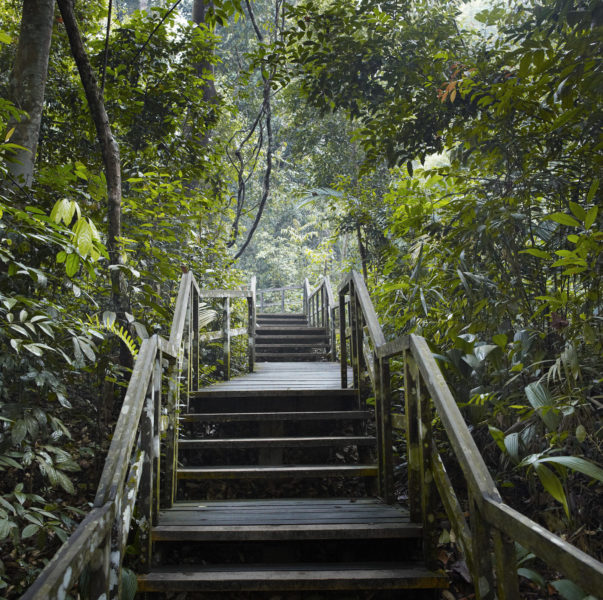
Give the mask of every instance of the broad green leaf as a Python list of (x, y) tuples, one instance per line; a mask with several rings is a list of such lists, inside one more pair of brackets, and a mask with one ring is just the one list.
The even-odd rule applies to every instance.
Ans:
[(551, 255), (547, 252), (546, 251), (535, 248), (529, 248), (520, 251), (521, 254), (529, 254), (539, 258), (550, 259)]
[(579, 457), (565, 456), (550, 456), (539, 459), (539, 462), (544, 462), (562, 465), (573, 470), (584, 474), (591, 478), (603, 483), (603, 469), (591, 462)]
[(493, 336), (492, 341), (499, 347), (504, 350), (506, 346), (508, 339), (506, 334), (498, 334)]
[(546, 387), (538, 382), (533, 382), (524, 388), (525, 393), (528, 400), (532, 406), (537, 412), (549, 430), (550, 431), (556, 431), (559, 424), (560, 417), (551, 409), (554, 405), (554, 401)]
[(588, 212), (584, 220), (584, 225), (585, 229), (590, 229), (591, 225), (592, 226), (596, 219), (598, 212), (598, 206), (593, 206)]
[(22, 533), (21, 534), (21, 538), (24, 539), (30, 537), (36, 533), (40, 528), (40, 526), (36, 524), (29, 524), (24, 528)]
[(599, 180), (596, 176), (592, 182), (587, 195), (587, 203), (591, 203), (593, 200), (598, 189), (599, 185)]
[(506, 452), (505, 439), (504, 433), (499, 429), (493, 426), (488, 425), (489, 432), (496, 443), (501, 450), (501, 451)]
[(578, 204), (576, 202), (570, 201), (569, 204), (570, 209), (573, 215), (578, 219), (583, 222), (585, 222), (584, 221), (586, 217), (586, 211)]
[(80, 263), (80, 259), (78, 255), (74, 253), (70, 253), (72, 254), (68, 254), (65, 262), (66, 266), (66, 272), (69, 277), (73, 277), (77, 273)]
[(576, 427), (576, 429), (575, 434), (578, 441), (581, 443), (585, 441), (587, 433), (585, 427), (581, 424)]
[(5, 32), (1, 30), (0, 31), (0, 43), (9, 44), (12, 42), (12, 39), (10, 35), (9, 35)]
[(546, 583), (542, 575), (531, 569), (522, 567), (517, 569), (518, 575), (522, 576), (535, 583), (542, 588), (545, 588)]
[(586, 593), (578, 586), (571, 581), (567, 579), (563, 579), (551, 583), (552, 587), (556, 589), (559, 594), (566, 600), (585, 600), (587, 597)]
[(539, 462), (535, 462), (534, 465), (535, 470), (545, 490), (554, 498), (561, 503), (568, 518), (570, 516), (568, 503), (563, 486), (559, 478), (548, 468)]
[(519, 435), (516, 431), (504, 437), (504, 445), (507, 452), (515, 462), (519, 462)]
[(559, 212), (555, 212), (547, 216), (546, 218), (553, 221), (563, 225), (576, 227), (580, 227), (580, 223), (573, 217), (564, 213)]

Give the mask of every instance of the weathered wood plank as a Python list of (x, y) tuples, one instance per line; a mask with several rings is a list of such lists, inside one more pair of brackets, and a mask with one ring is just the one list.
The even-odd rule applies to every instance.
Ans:
[(78, 579), (83, 570), (88, 564), (94, 551), (103, 543), (112, 528), (114, 516), (114, 505), (111, 501), (102, 506), (93, 508), (68, 539), (55, 554), (37, 579), (23, 595), (20, 600), (49, 599), (64, 598), (70, 588)]
[(451, 393), (439, 368), (424, 338), (411, 334), (411, 349), (429, 393), (445, 428), (449, 439), (472, 493), (479, 505), (482, 505), (482, 496), (493, 498), (500, 502), (500, 495), (483, 459), (467, 427), (454, 398)]
[(378, 358), (390, 358), (394, 356), (399, 355), (410, 348), (410, 336), (406, 335), (384, 343), (384, 344), (377, 347), (375, 351)]
[(418, 566), (402, 566), (398, 563), (322, 564), (303, 563), (292, 565), (281, 564), (272, 565), (268, 570), (265, 565), (218, 565), (192, 568), (188, 567), (164, 568), (139, 578), (138, 592), (155, 591), (270, 591), (327, 590), (422, 589), (447, 587), (447, 581), (445, 577)]
[(252, 525), (248, 524), (199, 526), (189, 525), (182, 527), (161, 524), (154, 528), (152, 536), (155, 541), (266, 541), (277, 540), (380, 539), (413, 539), (421, 535), (421, 525), (395, 522), (389, 523), (374, 523), (368, 524), (362, 523), (346, 522), (340, 523), (314, 524), (312, 526), (296, 524), (274, 525)]
[(180, 468), (177, 473), (178, 479), (249, 479), (266, 478), (270, 479), (289, 478), (317, 478), (342, 476), (347, 477), (375, 477), (378, 473), (378, 467), (374, 465), (361, 465), (357, 464), (351, 465), (299, 465), (277, 466), (233, 466), (203, 467), (192, 467)]
[(270, 447), (317, 447), (361, 445), (374, 445), (376, 442), (376, 438), (371, 436), (327, 436), (325, 437), (305, 437), (241, 438), (202, 439), (190, 440), (180, 440), (179, 445), (182, 450), (193, 449), (209, 449), (224, 448), (235, 449), (244, 448), (248, 449)]
[(594, 558), (544, 528), (509, 506), (492, 498), (485, 498), (483, 504), (483, 516), (496, 527), (502, 530), (514, 540), (530, 551), (546, 560), (550, 567), (558, 570), (577, 583), (588, 593), (598, 596), (603, 588), (603, 564)]
[(190, 413), (182, 417), (184, 420), (202, 422), (225, 422), (258, 421), (283, 420), (294, 421), (329, 420), (364, 420), (370, 417), (370, 412), (353, 410), (355, 411), (333, 411), (289, 412), (285, 411), (279, 412), (234, 413)]

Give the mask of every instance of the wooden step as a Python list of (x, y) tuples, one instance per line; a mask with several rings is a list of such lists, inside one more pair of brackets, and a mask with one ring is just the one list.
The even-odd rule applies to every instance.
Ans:
[(263, 361), (282, 362), (280, 361), (293, 362), (299, 361), (303, 362), (322, 361), (326, 360), (326, 352), (322, 351), (323, 352), (301, 352), (297, 353), (291, 352), (270, 352), (256, 353), (256, 359), (258, 362)]
[(267, 344), (277, 344), (304, 343), (313, 344), (311, 343), (322, 344), (329, 343), (328, 336), (321, 334), (308, 334), (303, 336), (293, 335), (295, 336), (287, 335), (279, 335), (265, 334), (265, 333), (256, 337), (258, 343)]
[(157, 526), (152, 529), (152, 536), (155, 541), (222, 541), (318, 540), (419, 539), (422, 533), (422, 525), (410, 522), (408, 511), (401, 507), (387, 504), (375, 498), (335, 498), (331, 499), (302, 498), (298, 499), (230, 500), (195, 502), (178, 502), (171, 508), (160, 512)]
[(267, 343), (262, 340), (261, 343), (256, 344), (256, 353), (264, 351), (281, 352), (302, 352), (314, 350), (322, 351), (326, 350), (327, 342), (297, 342), (293, 341), (290, 343), (282, 342), (284, 343)]
[(371, 446), (376, 444), (376, 438), (371, 436), (326, 436), (324, 437), (298, 437), (244, 438), (200, 439), (191, 440), (185, 439), (179, 440), (178, 445), (180, 450), (197, 450), (220, 449), (224, 448), (233, 449), (274, 448), (300, 448), (323, 447), (343, 447), (352, 445), (359, 446)]
[(338, 465), (297, 465), (275, 466), (234, 466), (186, 467), (177, 469), (177, 476), (178, 480), (235, 479), (264, 479), (305, 478), (348, 477), (375, 477), (378, 473), (378, 465), (358, 465), (336, 464)]
[(286, 564), (210, 565), (192, 565), (156, 568), (149, 573), (138, 577), (138, 592), (211, 591), (252, 591), (371, 590), (438, 589), (447, 587), (447, 580), (443, 574), (432, 572), (416, 563), (301, 563), (292, 565)]
[(300, 421), (333, 420), (365, 420), (371, 417), (371, 413), (367, 411), (351, 410), (353, 411), (299, 411), (295, 412), (283, 411), (236, 413), (188, 413), (181, 416), (182, 420), (198, 422), (210, 422), (214, 423), (221, 422), (250, 421)]
[(307, 320), (307, 315), (303, 313), (261, 313), (257, 312), (255, 317), (258, 319), (278, 319), (282, 318), (291, 319), (300, 319)]
[(260, 337), (263, 335), (297, 335), (301, 336), (310, 335), (321, 335), (326, 336), (327, 334), (325, 328), (318, 327), (302, 326), (293, 325), (289, 326), (284, 326), (274, 325), (262, 325), (257, 327), (256, 332), (256, 336)]
[(352, 389), (254, 389), (250, 387), (242, 389), (235, 388), (226, 384), (222, 389), (219, 384), (193, 392), (191, 392), (191, 400), (197, 399), (230, 398), (238, 398), (242, 399), (259, 397), (296, 398), (308, 399), (313, 398), (355, 398), (357, 394), (356, 390)]

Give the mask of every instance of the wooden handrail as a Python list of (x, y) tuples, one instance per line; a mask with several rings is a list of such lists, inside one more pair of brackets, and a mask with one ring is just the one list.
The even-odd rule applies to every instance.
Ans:
[[(362, 275), (352, 271), (339, 286), (340, 332), (340, 354), (342, 358), (342, 386), (347, 387), (347, 361), (349, 357), (354, 373), (354, 387), (360, 390), (365, 372), (369, 370), (365, 357), (368, 348), (372, 348), (372, 381), (376, 404), (376, 423), (379, 457), (379, 492), (387, 502), (393, 502), (392, 421), (390, 402), (390, 358), (404, 355), (404, 380), (409, 496), (411, 517), (423, 523), (425, 557), (428, 563), (435, 557), (435, 491), (440, 496), (473, 577), (477, 600), (512, 600), (520, 598), (513, 539), (582, 587), (586, 592), (596, 595), (603, 589), (603, 564), (539, 525), (504, 503), (484, 460), (468, 429), (456, 402), (425, 339), (416, 335), (406, 335), (386, 342)], [(456, 459), (461, 467), (468, 488), (470, 523), (466, 521), (463, 510), (440, 457), (431, 433), (432, 410), (439, 416)], [(490, 557), (490, 543), (494, 547), (494, 566)]]
[[(201, 290), (190, 271), (181, 277), (169, 341), (156, 334), (143, 341), (135, 362), (120, 414), (105, 462), (92, 510), (61, 547), (30, 588), (22, 596), (23, 600), (63, 599), (86, 567), (90, 570), (90, 597), (120, 598), (121, 570), (130, 523), (138, 497), (138, 511), (148, 525), (141, 532), (142, 562), (149, 565), (151, 548), (150, 527), (156, 523), (160, 502), (165, 507), (171, 506), (175, 494), (180, 380), (183, 380), (186, 395), (199, 384), (199, 301), (201, 297), (222, 299), (227, 307), (231, 298), (247, 298), (249, 322), (247, 328), (230, 330), (230, 324), (225, 325), (228, 333), (224, 341), (227, 348), (231, 335), (249, 334), (249, 367), (251, 372), (254, 366), (255, 306), (255, 276), (248, 290)], [(163, 400), (164, 363), (167, 363), (167, 398)], [(161, 421), (164, 405), (167, 413), (166, 425)], [(162, 441), (165, 447), (163, 459), (159, 446)], [(166, 465), (160, 470), (160, 458)]]

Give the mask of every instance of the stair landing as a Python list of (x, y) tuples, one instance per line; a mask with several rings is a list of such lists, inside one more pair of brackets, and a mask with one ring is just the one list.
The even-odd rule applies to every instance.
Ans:
[[(298, 362), (271, 362), (255, 363), (254, 372), (237, 377), (229, 381), (216, 383), (202, 389), (202, 394), (222, 392), (227, 393), (245, 391), (251, 394), (255, 392), (264, 395), (268, 392), (279, 392), (297, 390), (316, 390), (322, 392), (332, 390), (341, 390), (341, 368), (339, 362)], [(353, 381), (352, 370), (348, 367), (348, 381)]]

